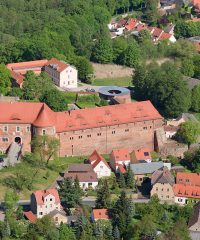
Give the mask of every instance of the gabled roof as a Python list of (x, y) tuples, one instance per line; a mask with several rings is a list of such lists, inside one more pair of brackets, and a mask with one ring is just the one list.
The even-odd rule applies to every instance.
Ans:
[(25, 77), (19, 73), (15, 72), (16, 71), (11, 71), (11, 74), (12, 80), (13, 78), (20, 87), (23, 82)]
[(60, 203), (60, 200), (59, 195), (57, 189), (53, 189), (53, 188), (51, 189), (43, 190), (39, 190), (32, 193), (35, 197), (37, 205), (43, 205), (44, 203), (44, 199), (46, 196), (51, 195), (55, 197), (55, 203), (58, 204)]
[(105, 159), (95, 150), (94, 150), (92, 154), (89, 156), (88, 160), (92, 165), (93, 169), (101, 162), (103, 162), (107, 167), (108, 168), (110, 169), (110, 167)]
[(131, 169), (133, 172), (133, 173), (137, 175), (138, 174), (151, 174), (155, 172), (156, 170), (161, 169), (162, 169), (164, 165), (163, 162), (160, 161), (160, 162), (143, 163), (131, 164), (130, 165)]
[(126, 173), (126, 169), (125, 169), (124, 165), (120, 164), (116, 164), (116, 167), (118, 167), (119, 172), (123, 174)]
[(167, 168), (162, 169), (164, 170), (158, 170), (153, 173), (151, 177), (151, 184), (153, 185), (157, 183), (163, 183), (161, 184), (168, 183), (172, 186), (173, 186), (175, 182), (174, 179), (173, 175), (170, 172)]
[(94, 209), (92, 210), (93, 214), (94, 220), (109, 220), (109, 210), (107, 209)]
[(178, 172), (176, 178), (176, 183), (189, 185), (194, 186), (200, 186), (200, 173), (192, 173), (182, 172)]
[(132, 18), (128, 20), (125, 26), (125, 28), (129, 31), (134, 29), (139, 23), (137, 19), (134, 19)]
[(46, 65), (47, 66), (54, 68), (56, 71), (61, 72), (63, 71), (70, 66), (70, 65), (66, 63), (55, 58), (53, 58), (47, 62)]
[(27, 211), (29, 212), (23, 212), (24, 216), (32, 223), (35, 223), (37, 220), (37, 216), (35, 214), (34, 215), (32, 211)]
[(174, 184), (173, 187), (173, 189), (175, 196), (180, 197), (184, 197), (200, 199), (200, 187), (198, 186), (193, 186), (181, 184)]
[(136, 158), (138, 161), (143, 160), (147, 160), (152, 159), (151, 156), (151, 149), (147, 148), (145, 148), (141, 149), (133, 150), (134, 153)]
[(121, 161), (127, 161), (129, 160), (130, 162), (130, 157), (129, 150), (125, 148), (121, 148), (123, 149), (114, 149), (111, 153), (111, 154), (114, 158), (115, 163), (116, 162)]
[(91, 165), (89, 164), (70, 164), (68, 167), (68, 172), (71, 173), (76, 173), (85, 172), (83, 173), (93, 172), (93, 169)]
[(98, 182), (97, 175), (95, 172), (86, 172), (88, 173), (83, 172), (71, 173), (73, 172), (68, 173), (68, 172), (64, 174), (64, 178), (70, 178), (74, 180), (77, 178), (78, 178), (79, 182)]

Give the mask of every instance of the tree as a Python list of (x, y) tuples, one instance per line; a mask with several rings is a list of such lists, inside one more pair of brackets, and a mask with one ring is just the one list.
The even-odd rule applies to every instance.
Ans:
[(134, 176), (133, 172), (130, 167), (130, 163), (127, 168), (126, 174), (125, 175), (126, 187), (131, 188), (135, 187), (134, 186)]
[(154, 239), (156, 236), (156, 224), (154, 219), (152, 215), (144, 215), (146, 216), (142, 217), (139, 227), (140, 229), (141, 235), (147, 238), (148, 239)]
[(78, 206), (80, 204), (82, 193), (82, 191), (79, 191), (75, 185), (73, 180), (69, 178), (65, 178), (60, 185), (59, 194), (63, 203), (65, 207), (70, 208)]
[(133, 77), (133, 84), (135, 87), (135, 93), (136, 97), (140, 100), (150, 100), (154, 105), (164, 116), (169, 117), (176, 117), (183, 112), (188, 111), (191, 103), (191, 96), (187, 84), (183, 79), (183, 77), (176, 65), (170, 62), (167, 62), (159, 66), (155, 63), (150, 64), (147, 66), (140, 66), (136, 69), (135, 74)]
[(36, 157), (40, 159), (41, 162), (45, 161), (47, 166), (48, 165), (51, 158), (55, 158), (57, 155), (59, 147), (60, 142), (59, 141), (57, 138), (50, 136), (45, 135), (43, 136), (38, 136), (34, 138), (33, 139), (31, 143), (31, 144), (33, 148), (33, 152)]
[(196, 85), (192, 90), (191, 99), (192, 97), (191, 102), (191, 109), (196, 112), (200, 112), (200, 85)]
[(96, 204), (96, 208), (108, 208), (110, 206), (111, 196), (110, 194), (107, 180), (106, 179), (104, 180), (100, 180), (98, 185), (97, 192)]
[(125, 177), (124, 179), (124, 174), (120, 172), (119, 171), (118, 177), (117, 181), (118, 180), (119, 187), (121, 188), (125, 188), (126, 186)]
[(70, 227), (65, 224), (61, 223), (60, 227), (59, 228), (59, 240), (67, 240), (65, 239), (70, 240), (76, 240), (75, 234), (74, 233)]
[(145, 16), (147, 20), (151, 25), (155, 25), (157, 22), (159, 18), (158, 7), (159, 1), (157, 0), (147, 0), (145, 1), (146, 5)]
[(87, 58), (83, 57), (78, 57), (75, 62), (75, 66), (77, 67), (78, 71), (78, 76), (80, 80), (86, 83), (90, 83), (91, 76), (94, 72), (92, 64), (91, 64)]
[(127, 46), (128, 46), (127, 41), (124, 37), (118, 37), (114, 39), (113, 40), (113, 57), (114, 55), (113, 60), (114, 62), (120, 64), (121, 62), (121, 56), (122, 52), (126, 50)]
[(181, 63), (181, 71), (183, 75), (191, 77), (194, 75), (194, 65), (192, 60), (190, 59), (183, 59)]
[(200, 126), (198, 122), (191, 121), (187, 121), (181, 124), (179, 129), (177, 133), (177, 138), (181, 140), (183, 142), (187, 144), (189, 148), (192, 143), (196, 143), (198, 139), (200, 132)]
[(120, 233), (118, 228), (117, 225), (116, 225), (113, 230), (113, 236), (115, 240), (121, 239), (120, 238)]
[(4, 64), (0, 64), (0, 94), (7, 95), (5, 94), (9, 93), (11, 86), (11, 75), (10, 70), (8, 70), (6, 66)]
[(93, 48), (92, 58), (95, 62), (102, 63), (111, 63), (113, 59), (113, 54), (112, 43), (110, 37), (105, 35), (99, 39), (95, 45), (94, 50)]
[(134, 67), (134, 68), (138, 66), (139, 65), (141, 61), (141, 57), (140, 56), (141, 54), (139, 46), (137, 42), (135, 41), (133, 41), (122, 54), (121, 59), (122, 64), (123, 64), (130, 67)]
[(61, 92), (60, 91), (56, 89), (52, 89), (52, 90), (47, 91), (41, 96), (39, 100), (42, 102), (45, 102), (52, 110), (57, 111), (63, 111), (67, 110), (67, 103), (68, 105), (67, 99), (65, 95), (65, 93)]

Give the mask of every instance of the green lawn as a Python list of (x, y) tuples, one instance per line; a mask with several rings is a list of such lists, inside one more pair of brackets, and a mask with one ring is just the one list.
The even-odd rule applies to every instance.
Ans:
[[(40, 169), (34, 180), (33, 186), (33, 190), (31, 191), (25, 189), (19, 193), (20, 200), (21, 199), (29, 199), (30, 197), (31, 192), (35, 190), (44, 189), (50, 187), (58, 177), (60, 172), (62, 172), (66, 171), (68, 165), (72, 163), (83, 163), (83, 162), (85, 158), (83, 157), (68, 157), (64, 158), (60, 158), (55, 160), (53, 160), (49, 163), (49, 167), (44, 169)], [(16, 176), (16, 174), (22, 174), (26, 175), (27, 173), (30, 177), (34, 177), (35, 171), (36, 173), (36, 168), (25, 162), (21, 162), (21, 163), (14, 165), (16, 166), (5, 168), (1, 170), (0, 171), (0, 201), (2, 201), (6, 192), (6, 191), (11, 190), (11, 189), (3, 184), (3, 180), (9, 177), (10, 176)]]
[(128, 86), (132, 85), (132, 77), (122, 77), (120, 78), (112, 78), (100, 79), (96, 79), (92, 80), (92, 85), (101, 86), (107, 86), (111, 85), (118, 86)]

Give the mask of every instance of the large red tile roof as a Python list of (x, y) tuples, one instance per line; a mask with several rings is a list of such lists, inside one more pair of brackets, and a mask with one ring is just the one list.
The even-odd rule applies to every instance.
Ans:
[(176, 183), (180, 184), (184, 184), (194, 186), (200, 186), (200, 173), (192, 173), (182, 172), (178, 172), (176, 178)]
[(151, 103), (150, 101), (142, 101), (144, 102), (139, 102), (123, 104), (85, 109), (75, 110), (64, 112), (54, 112), (42, 103), (20, 102), (9, 103), (7, 102), (1, 102), (0, 105), (1, 112), (0, 117), (0, 123), (30, 123), (35, 124), (38, 126), (45, 126), (45, 121), (47, 121), (46, 126), (52, 125), (53, 121), (57, 132), (63, 132), (99, 127), (116, 125), (125, 123), (136, 122), (151, 120), (162, 119), (161, 115), (158, 112)]
[(93, 209), (93, 214), (94, 220), (109, 220), (109, 210), (107, 209)]
[(198, 186), (193, 186), (181, 184), (174, 184), (173, 189), (175, 196), (180, 197), (184, 197), (195, 198), (200, 199), (200, 187)]
[(95, 150), (94, 150), (92, 154), (89, 156), (88, 160), (92, 165), (93, 169), (101, 162), (103, 162), (110, 170), (110, 168), (106, 160)]
[(44, 198), (49, 195), (53, 195), (55, 198), (55, 202), (56, 204), (60, 203), (60, 199), (57, 189), (55, 189), (51, 188), (53, 189), (41, 190), (40, 190), (33, 192), (33, 194), (35, 197), (37, 205), (43, 205), (44, 203)]
[(19, 73), (16, 72), (11, 70), (11, 76), (16, 82), (20, 87), (23, 83), (25, 77)]

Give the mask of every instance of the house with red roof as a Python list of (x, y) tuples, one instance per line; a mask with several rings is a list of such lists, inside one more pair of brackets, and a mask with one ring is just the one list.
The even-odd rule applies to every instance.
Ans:
[(189, 202), (196, 202), (200, 200), (200, 174), (198, 173), (192, 173), (182, 172), (178, 172), (176, 178), (176, 183), (173, 187), (174, 192), (175, 196), (175, 203), (177, 203), (181, 205), (184, 205), (188, 203)]
[(104, 177), (108, 177), (111, 176), (111, 169), (106, 160), (95, 150), (94, 151), (89, 157), (87, 161), (87, 163), (91, 164), (92, 167), (94, 171), (97, 175), (98, 178)]
[(112, 150), (112, 151), (110, 155), (110, 164), (113, 170), (117, 173), (119, 172), (124, 173), (126, 172), (126, 168), (130, 163), (131, 158), (130, 156), (129, 149), (125, 148), (120, 148), (122, 149), (116, 149)]
[(108, 209), (93, 209), (92, 211), (91, 220), (94, 222), (101, 220), (110, 220), (109, 211)]
[(144, 162), (148, 162), (148, 163), (152, 161), (151, 153), (152, 149), (147, 148), (143, 148), (141, 149), (137, 149), (132, 151), (130, 155), (131, 155), (131, 162), (133, 163)]
[(130, 31), (134, 29), (140, 22), (136, 19), (132, 18), (130, 18), (125, 25), (125, 29), (128, 31)]
[(27, 212), (24, 212), (24, 214), (25, 218), (29, 220), (30, 222), (34, 223), (38, 220), (37, 219), (41, 218), (46, 215), (50, 215), (54, 220), (56, 224), (60, 224), (61, 222), (66, 223), (67, 223), (67, 219), (65, 213), (62, 209), (59, 195), (57, 189), (51, 188), (53, 189), (40, 190), (36, 191), (31, 194), (31, 202), (30, 207), (31, 205), (31, 210)]
[(7, 64), (7, 68), (11, 71), (11, 75), (13, 80), (13, 85), (21, 88), (22, 87), (25, 76), (25, 75), (28, 71), (32, 71), (37, 75), (38, 75), (43, 71), (45, 71), (57, 86), (65, 89), (66, 88), (76, 88), (77, 86), (78, 77), (78, 73), (77, 69), (73, 66), (66, 63), (55, 58), (53, 58), (49, 60), (39, 60), (26, 62), (14, 63)]
[[(154, 149), (154, 138), (156, 129), (163, 127), (163, 118), (149, 101), (138, 102), (106, 106), (95, 108), (91, 108), (61, 112), (54, 112), (45, 103), (23, 102), (0, 102), (0, 107), (1, 111), (0, 118), (0, 152), (6, 152), (11, 144), (15, 142), (23, 144), (22, 153), (31, 151), (31, 142), (34, 136), (41, 135), (58, 138), (60, 143), (58, 152), (59, 156), (78, 156), (91, 154), (91, 151), (97, 150), (101, 154), (105, 153), (109, 154), (114, 148), (119, 149), (129, 148), (130, 149), (146, 148)], [(123, 163), (131, 159), (122, 158)], [(116, 157), (116, 163), (121, 163)]]

